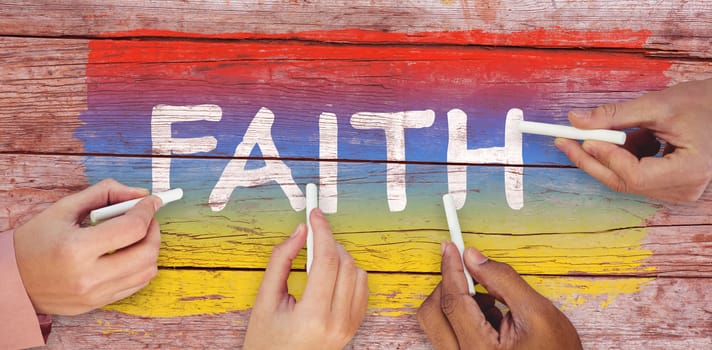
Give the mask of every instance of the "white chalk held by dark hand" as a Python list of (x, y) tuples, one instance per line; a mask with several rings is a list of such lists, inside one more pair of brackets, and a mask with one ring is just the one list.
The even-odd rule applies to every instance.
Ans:
[(622, 131), (601, 129), (579, 129), (571, 126), (525, 121), (520, 121), (519, 128), (522, 133), (526, 133), (580, 140), (594, 140), (603, 141), (620, 145), (625, 144), (626, 138), (626, 133)]
[[(118, 203), (105, 207), (91, 211), (89, 217), (91, 225), (103, 221), (124, 214), (145, 197), (143, 197)], [(183, 191), (180, 187), (163, 192), (153, 193), (152, 195), (159, 197), (162, 201), (162, 206), (174, 201), (180, 200), (183, 196)]]
[(310, 272), (313, 259), (313, 233), (312, 226), (310, 220), (310, 215), (312, 210), (318, 208), (318, 190), (316, 185), (312, 183), (308, 183), (306, 187), (306, 219), (308, 232), (306, 245), (307, 249), (307, 257), (306, 270), (308, 274)]
[(457, 214), (457, 210), (453, 199), (450, 194), (445, 194), (443, 197), (443, 202), (445, 211), (450, 233), (451, 240), (456, 246), (459, 251), (463, 267), (464, 272), (467, 282), (470, 295), (475, 295), (475, 292), (473, 279), (466, 267), (464, 261), (464, 242)]

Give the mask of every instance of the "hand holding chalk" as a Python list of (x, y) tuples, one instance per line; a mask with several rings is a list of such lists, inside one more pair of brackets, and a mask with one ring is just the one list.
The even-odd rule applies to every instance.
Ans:
[(461, 231), (457, 214), (456, 206), (452, 197), (449, 193), (448, 194), (443, 195), (443, 202), (450, 233), (451, 240), (455, 245), (459, 251), (465, 276), (467, 281), (468, 290), (471, 295), (475, 295), (474, 283), (472, 277), (468, 271), (464, 264), (464, 242)]
[(111, 179), (106, 179), (81, 191), (62, 198), (18, 228), (14, 235), (15, 257), (25, 290), (37, 312), (58, 315), (74, 315), (86, 312), (124, 298), (143, 288), (156, 275), (158, 254), (161, 244), (160, 224), (154, 218), (156, 207), (160, 206), (159, 199), (151, 196), (141, 201), (124, 215), (96, 226), (84, 227), (80, 225), (89, 211), (109, 201), (118, 202), (148, 195), (148, 190), (126, 186)]
[[(442, 280), (422, 304), (417, 313), (419, 324), (436, 349), (495, 349), (506, 343), (512, 349), (582, 349), (580, 340), (575, 329), (563, 313), (552, 305), (551, 301), (535, 291), (511, 266), (488, 258), (474, 248), (466, 248), (464, 256), (466, 268), (487, 291), (473, 296), (467, 294), (460, 267), (462, 260), (451, 242), (444, 242), (441, 265)], [(509, 314), (504, 315), (495, 301), (506, 304), (509, 310)], [(520, 330), (512, 333), (513, 328)]]
[[(585, 142), (581, 144), (560, 138), (555, 144), (573, 163), (614, 191), (630, 193), (673, 202), (693, 201), (699, 199), (709, 187), (712, 180), (712, 99), (712, 79), (682, 83), (660, 91), (651, 92), (633, 100), (603, 105), (589, 110), (578, 110), (569, 112), (569, 119), (574, 126), (584, 128), (607, 128), (618, 129), (639, 128), (636, 132), (628, 134), (628, 141), (625, 148), (599, 142)], [(661, 140), (665, 145), (660, 156), (654, 156), (661, 152)]]
[[(136, 205), (142, 198), (137, 198), (135, 199), (129, 200), (91, 211), (89, 216), (91, 225), (103, 221), (121, 215), (125, 213)], [(174, 201), (181, 199), (183, 195), (183, 192), (181, 188), (178, 188), (152, 194), (158, 197), (162, 200), (162, 206)]]
[(297, 294), (287, 289), (292, 285), (287, 283), (290, 274), (293, 261), (305, 244), (307, 230), (304, 224), (300, 224), (291, 236), (274, 248), (268, 264), (251, 313), (244, 341), (244, 349), (281, 349), (300, 350), (323, 349), (343, 349), (356, 332), (366, 313), (369, 292), (366, 272), (356, 266), (353, 257), (335, 240), (329, 224), (321, 211), (315, 206), (316, 186), (307, 186), (307, 195), (309, 204), (308, 221), (312, 227), (314, 244), (314, 263), (306, 280), (306, 284), (301, 299), (297, 301), (290, 293)]

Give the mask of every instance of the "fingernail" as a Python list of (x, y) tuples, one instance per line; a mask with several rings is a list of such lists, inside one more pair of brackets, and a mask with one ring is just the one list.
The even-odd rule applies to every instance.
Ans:
[(469, 247), (467, 248), (466, 249), (466, 254), (472, 262), (473, 261), (476, 265), (480, 265), (488, 261), (488, 258), (485, 256), (478, 250), (474, 248), (470, 247)]
[(135, 191), (146, 195), (150, 193), (149, 189), (145, 188), (137, 187), (133, 187), (133, 188)]
[(441, 242), (441, 256), (445, 256), (444, 255), (447, 249), (448, 243), (446, 240), (445, 242)]
[(554, 144), (557, 148), (561, 148), (563, 146), (564, 140), (561, 138), (558, 137), (554, 139)]
[(320, 208), (316, 208), (311, 211), (317, 216), (317, 217), (322, 218), (324, 217), (323, 213)]
[(294, 237), (297, 236), (300, 231), (301, 231), (302, 227), (305, 224), (299, 224), (291, 235), (290, 237)]
[(572, 116), (579, 119), (583, 119), (590, 118), (592, 114), (592, 111), (589, 109), (575, 109), (577, 110), (573, 110), (570, 112)]

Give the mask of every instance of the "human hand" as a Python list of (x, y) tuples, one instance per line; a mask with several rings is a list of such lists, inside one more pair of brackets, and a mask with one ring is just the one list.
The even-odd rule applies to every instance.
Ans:
[(293, 296), (288, 293), (287, 282), (293, 261), (305, 243), (306, 235), (306, 226), (302, 223), (288, 239), (275, 247), (267, 267), (251, 313), (245, 338), (244, 349), (342, 349), (350, 340), (356, 332), (366, 312), (368, 296), (367, 273), (355, 265), (353, 258), (334, 240), (328, 223), (319, 209), (315, 209), (309, 214), (314, 236), (314, 259), (302, 298), (298, 303)]
[[(640, 127), (639, 131), (629, 134), (625, 147), (599, 141), (586, 141), (581, 144), (569, 139), (556, 139), (555, 144), (577, 166), (615, 191), (632, 193), (670, 201), (694, 201), (700, 197), (712, 179), (712, 79), (679, 84), (665, 90), (650, 93), (631, 101), (604, 105), (589, 111), (573, 111), (569, 113), (569, 119), (573, 126), (580, 128), (622, 129)], [(660, 145), (658, 138), (667, 143), (662, 157), (650, 157), (658, 153)]]
[[(535, 291), (507, 264), (489, 260), (474, 248), (467, 248), (464, 253), (466, 266), (474, 279), (485, 287), (489, 294), (478, 293), (473, 297), (469, 295), (461, 259), (457, 248), (449, 241), (443, 244), (443, 256), (441, 266), (442, 280), (420, 307), (417, 314), (419, 322), (435, 349), (582, 349), (577, 332), (566, 316), (547, 299)], [(503, 317), (501, 312), (495, 305), (495, 299), (509, 306), (510, 311)]]
[(128, 187), (113, 180), (104, 180), (84, 190), (61, 199), (20, 227), (15, 232), (14, 244), (18, 268), (25, 287), (37, 313), (68, 315), (83, 313), (127, 297), (147, 285), (157, 272), (157, 259), (160, 242), (160, 229), (153, 216), (162, 203), (158, 197), (150, 196), (140, 202), (125, 214), (92, 227), (79, 227), (92, 209), (148, 195), (148, 190)]

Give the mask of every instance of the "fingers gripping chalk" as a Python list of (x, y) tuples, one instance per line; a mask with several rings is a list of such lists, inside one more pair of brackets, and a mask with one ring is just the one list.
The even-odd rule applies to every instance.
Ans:
[[(118, 203), (102, 208), (91, 211), (89, 216), (91, 225), (103, 221), (121, 215), (125, 213), (132, 208), (141, 200), (145, 197), (135, 199)], [(162, 206), (174, 201), (181, 199), (183, 195), (182, 189), (176, 188), (163, 192), (153, 193), (153, 195), (158, 196), (162, 201)]]
[(470, 295), (475, 295), (475, 292), (473, 279), (466, 267), (464, 261), (464, 243), (454, 201), (450, 194), (445, 194), (443, 197), (443, 202), (445, 211), (450, 233), (451, 240), (456, 246), (459, 251), (463, 267), (464, 272), (467, 282)]
[(622, 131), (599, 129), (579, 129), (574, 127), (561, 125), (526, 121), (520, 121), (519, 128), (522, 133), (526, 133), (580, 140), (595, 140), (608, 142), (620, 145), (625, 144), (626, 138), (626, 133)]
[(308, 232), (306, 245), (307, 249), (307, 260), (306, 269), (308, 274), (310, 271), (313, 259), (313, 233), (312, 226), (310, 222), (310, 214), (312, 210), (318, 208), (318, 192), (317, 187), (314, 183), (309, 183), (306, 187), (306, 219)]

